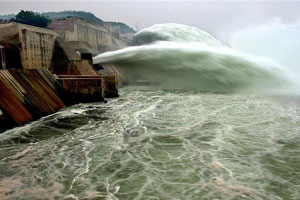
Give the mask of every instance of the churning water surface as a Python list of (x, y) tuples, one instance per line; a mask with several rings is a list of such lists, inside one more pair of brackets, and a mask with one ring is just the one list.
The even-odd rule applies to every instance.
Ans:
[(0, 135), (0, 199), (7, 199), (135, 199), (298, 199), (300, 195), (300, 139), (299, 135), (300, 107), (297, 103), (282, 101), (274, 97), (260, 97), (248, 95), (235, 95), (204, 93), (193, 91), (155, 90), (132, 87), (121, 88), (121, 97), (107, 103), (79, 104), (27, 125), (10, 130)]
[(300, 198), (300, 101), (297, 95), (291, 97), (287, 96), (292, 90), (288, 89), (295, 81), (291, 74), (270, 59), (248, 55), (224, 46), (210, 35), (198, 29), (181, 25), (167, 24), (153, 26), (134, 35), (137, 46), (100, 55), (94, 59), (95, 63), (112, 64), (122, 73), (122, 80), (128, 83), (142, 81), (155, 84), (155, 87), (125, 87), (120, 90), (120, 98), (111, 100), (106, 104), (101, 103), (81, 104), (73, 106), (29, 124), (5, 132), (0, 135), (0, 199), (118, 199), (122, 200), (155, 199), (165, 200), (172, 199), (190, 200), (199, 199), (230, 199), (239, 200), (244, 199), (295, 200)]

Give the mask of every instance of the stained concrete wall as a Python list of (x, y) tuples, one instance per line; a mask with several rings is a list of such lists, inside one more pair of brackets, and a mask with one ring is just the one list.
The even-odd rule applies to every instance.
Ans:
[(55, 40), (55, 45), (53, 54), (52, 63), (50, 70), (53, 73), (59, 75), (97, 75), (97, 72), (93, 69), (92, 64), (87, 60), (82, 60), (78, 54), (70, 47), (66, 43), (66, 42), (59, 38), (57, 38), (56, 42)]
[(22, 47), (21, 50), (21, 57), (22, 63), (24, 68), (29, 69), (36, 69), (42, 67), (49, 69), (51, 62), (56, 35), (52, 34), (49, 34), (36, 31), (31, 31), (27, 29), (21, 29), (20, 31)]
[(93, 76), (87, 75), (89, 76), (85, 76), (81, 75), (79, 76), (73, 75), (59, 75), (57, 80), (61, 83), (66, 92), (66, 96), (63, 97), (64, 100), (66, 100), (68, 104), (72, 104), (80, 102), (84, 103), (85, 102), (96, 102), (103, 101), (104, 99), (104, 92), (105, 84), (102, 76), (97, 75)]
[(120, 39), (120, 26), (115, 26), (113, 27), (112, 28), (112, 34), (114, 38), (119, 39)]
[(18, 34), (19, 36), (18, 25), (17, 27), (16, 23), (0, 23), (0, 44), (8, 44), (6, 43), (13, 44), (18, 43), (19, 41)]
[[(21, 60), (22, 67), (26, 69), (35, 69), (39, 68), (44, 67), (48, 69), (50, 68), (54, 45), (56, 38), (59, 35), (54, 31), (50, 30), (31, 26), (17, 23), (6, 23), (4, 24), (0, 24), (0, 44), (8, 49), (17, 49), (19, 56)], [(19, 66), (9, 66), (12, 67), (19, 68)]]
[[(0, 24), (0, 45), (3, 45), (6, 55), (6, 63), (8, 64), (7, 68), (26, 69), (36, 69), (43, 68), (50, 69), (52, 73), (60, 74), (79, 75), (97, 75), (92, 66), (87, 60), (81, 60), (80, 56), (60, 38), (55, 31), (21, 24), (15, 23)], [(71, 30), (76, 29), (71, 23), (71, 26), (67, 26)], [(92, 43), (93, 36), (90, 37)]]
[(128, 33), (126, 34), (120, 34), (120, 36), (123, 40), (123, 38), (127, 40), (131, 40), (132, 42), (134, 34), (132, 33)]
[(54, 29), (61, 37), (67, 41), (76, 49), (82, 49), (80, 48), (89, 49), (93, 53), (97, 53), (112, 46), (113, 44), (113, 37), (110, 31), (106, 27), (99, 24), (88, 22), (84, 20), (78, 19), (68, 19), (64, 20), (54, 20), (50, 23), (48, 27)]

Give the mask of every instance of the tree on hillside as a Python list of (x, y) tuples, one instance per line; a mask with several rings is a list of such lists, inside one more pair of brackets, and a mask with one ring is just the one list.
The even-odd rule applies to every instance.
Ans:
[(35, 13), (31, 11), (26, 11), (22, 10), (10, 21), (12, 21), (16, 22), (30, 25), (35, 26), (41, 27), (43, 28), (47, 28), (47, 26), (50, 21), (48, 18), (42, 15), (36, 14)]

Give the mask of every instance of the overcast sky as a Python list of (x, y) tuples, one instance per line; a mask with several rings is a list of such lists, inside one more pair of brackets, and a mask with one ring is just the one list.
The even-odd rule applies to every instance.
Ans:
[(21, 9), (39, 12), (73, 10), (81, 10), (91, 12), (100, 18), (106, 21), (122, 21), (135, 28), (141, 29), (159, 23), (180, 23), (197, 27), (211, 33), (221, 40), (226, 41), (226, 37), (236, 31), (251, 26), (263, 24), (272, 22), (276, 18), (280, 18), (283, 23), (293, 23), (299, 20), (300, 16), (300, 1), (264, 1), (266, 2), (252, 1), (191, 1), (178, 0), (176, 1), (121, 1), (60, 1), (56, 0), (48, 1), (6, 1), (0, 0), (0, 14), (18, 13)]

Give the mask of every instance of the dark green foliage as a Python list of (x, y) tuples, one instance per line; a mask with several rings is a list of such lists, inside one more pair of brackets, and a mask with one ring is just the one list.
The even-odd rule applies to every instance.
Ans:
[(16, 22), (30, 25), (45, 28), (47, 28), (47, 26), (50, 21), (47, 17), (43, 16), (44, 15), (37, 14), (31, 11), (27, 11), (21, 10), (15, 17), (10, 20)]
[(46, 12), (41, 14), (48, 17), (51, 19), (60, 19), (76, 17), (79, 18), (84, 19), (88, 21), (100, 24), (104, 24), (104, 21), (98, 18), (93, 14), (88, 12), (80, 11), (63, 11), (59, 12)]

